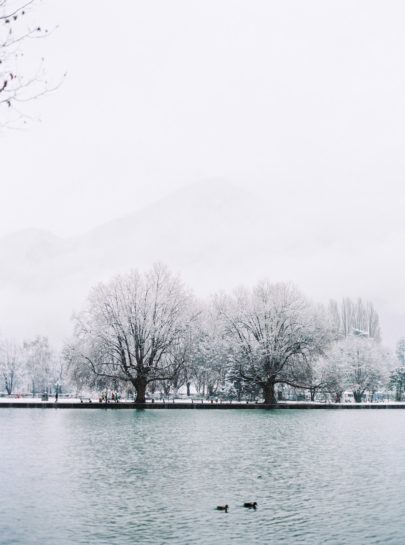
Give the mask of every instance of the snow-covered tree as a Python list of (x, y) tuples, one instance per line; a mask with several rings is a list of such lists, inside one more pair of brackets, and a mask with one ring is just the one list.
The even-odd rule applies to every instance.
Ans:
[(47, 392), (54, 391), (56, 387), (60, 388), (66, 384), (64, 362), (56, 350), (51, 347), (47, 337), (38, 336), (33, 339), (20, 342), (9, 339), (0, 339), (0, 378), (4, 387), (8, 394), (15, 392), (17, 388), (23, 392), (31, 391), (34, 395), (39, 392)]
[(388, 385), (389, 389), (391, 390), (395, 389), (395, 395), (396, 401), (402, 401), (403, 394), (405, 389), (405, 338), (401, 337), (398, 342), (396, 346), (395, 354), (397, 359), (397, 364), (400, 363), (395, 368), (391, 370), (389, 378)]
[(395, 397), (396, 401), (402, 401), (403, 395), (405, 388), (405, 366), (400, 366), (391, 371), (389, 378), (388, 386), (390, 390), (395, 389)]
[(201, 306), (201, 310), (195, 333), (194, 348), (191, 360), (191, 366), (192, 378), (198, 392), (204, 395), (212, 395), (222, 390), (225, 384), (225, 378), (229, 364), (229, 344), (224, 336), (217, 313), (211, 301), (206, 304)]
[(321, 312), (307, 301), (297, 289), (285, 284), (272, 284), (262, 281), (251, 290), (241, 288), (234, 292), (232, 296), (218, 296), (216, 302), (217, 310), (222, 320), (224, 331), (230, 341), (235, 367), (243, 381), (257, 385), (262, 389), (265, 404), (277, 404), (275, 389), (277, 384), (287, 384), (291, 386), (304, 387), (308, 386), (312, 361), (324, 351), (329, 341), (329, 332)]
[(333, 346), (328, 355), (330, 379), (331, 383), (336, 380), (340, 387), (352, 391), (356, 402), (361, 402), (363, 394), (367, 391), (372, 393), (378, 390), (384, 383), (386, 378), (388, 361), (387, 355), (383, 350), (373, 339), (360, 337), (352, 335), (338, 342)]
[(395, 353), (401, 365), (405, 366), (405, 337), (401, 337), (397, 343)]
[(98, 376), (131, 383), (135, 389), (137, 402), (144, 402), (147, 386), (154, 382), (172, 379), (176, 370), (182, 363), (179, 359), (178, 348), (182, 341), (188, 334), (192, 310), (192, 299), (179, 279), (171, 274), (168, 269), (161, 265), (156, 265), (144, 275), (135, 270), (124, 276), (119, 276), (107, 284), (100, 284), (93, 289), (88, 300), (87, 308), (75, 317), (75, 341), (68, 352), (71, 364), (78, 365), (87, 365)]
[(116, 390), (118, 389), (116, 381), (112, 378), (99, 376), (93, 372), (90, 366), (81, 364), (77, 360), (77, 355), (73, 351), (73, 347), (69, 345), (63, 349), (63, 356), (66, 367), (66, 376), (69, 384), (75, 393), (76, 397), (89, 392), (96, 392), (100, 393), (106, 390)]
[(262, 391), (261, 386), (253, 382), (245, 381), (242, 379), (239, 371), (239, 367), (233, 363), (231, 358), (227, 369), (228, 369), (227, 373), (225, 377), (225, 382), (223, 390), (224, 397), (228, 399), (240, 401), (243, 399), (257, 399), (260, 395)]
[(14, 392), (16, 387), (21, 384), (21, 381), (24, 373), (24, 369), (21, 346), (14, 341), (7, 339), (3, 339), (0, 344), (0, 376), (3, 384), (2, 385), (10, 396)]
[(0, 0), (0, 126), (10, 122), (14, 122), (21, 117), (21, 104), (46, 93), (49, 87), (45, 74), (43, 56), (36, 57), (32, 54), (28, 45), (33, 45), (33, 38), (41, 38), (47, 35), (48, 30), (38, 23), (34, 15), (38, 0)]
[(310, 367), (308, 370), (308, 376), (307, 380), (310, 397), (311, 401), (315, 401), (315, 397), (318, 392), (329, 392), (329, 372), (327, 368), (327, 359), (322, 355), (318, 357), (313, 359)]
[(330, 350), (326, 354), (317, 361), (315, 366), (316, 372), (316, 377), (314, 381), (316, 389), (333, 396), (333, 399), (340, 401), (347, 386), (347, 374), (345, 366), (346, 363), (344, 358), (335, 357), (336, 344), (334, 344)]
[(51, 346), (47, 337), (38, 336), (31, 340), (26, 340), (23, 344), (23, 356), (25, 371), (25, 377), (31, 386), (33, 396), (40, 392), (48, 392), (54, 389), (56, 385), (61, 379), (60, 359), (58, 360), (54, 351)]
[(349, 298), (344, 298), (339, 306), (336, 301), (332, 300), (329, 305), (329, 312), (335, 339), (338, 340), (355, 334), (359, 336), (372, 338), (377, 342), (381, 340), (381, 333), (378, 314), (374, 308), (373, 304), (369, 301), (365, 302), (360, 298), (354, 301)]
[[(161, 381), (160, 385), (165, 395), (169, 396), (172, 390), (175, 397), (180, 388), (186, 384), (188, 395), (190, 395), (190, 389), (192, 373), (192, 360), (194, 349), (196, 331), (192, 320), (185, 329), (184, 334), (176, 340), (171, 350), (171, 355), (172, 362), (169, 366), (168, 371), (172, 378)], [(157, 388), (157, 381), (152, 381), (149, 386), (150, 393), (154, 393)], [(198, 313), (196, 308), (196, 314)]]

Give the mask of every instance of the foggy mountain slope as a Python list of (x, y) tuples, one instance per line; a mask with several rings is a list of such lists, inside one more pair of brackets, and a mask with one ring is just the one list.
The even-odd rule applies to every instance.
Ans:
[(36, 229), (28, 229), (11, 234), (0, 239), (0, 261), (2, 265), (2, 274), (5, 266), (15, 267), (19, 264), (24, 265), (29, 263), (33, 265), (37, 264), (43, 260), (56, 255), (60, 251), (62, 244), (62, 239), (48, 231)]
[(80, 236), (62, 239), (50, 233), (33, 229), (3, 237), (0, 242), (0, 331), (19, 336), (41, 333), (60, 336), (69, 335), (71, 311), (80, 309), (91, 286), (100, 281), (135, 267), (146, 268), (156, 261), (162, 261), (182, 274), (183, 278), (196, 284), (195, 288), (210, 291), (221, 285), (219, 275), (227, 280), (229, 270), (238, 271), (243, 282), (243, 268), (253, 260), (248, 254), (256, 251), (269, 237), (277, 240), (275, 229), (269, 226), (268, 209), (255, 197), (229, 184), (200, 184), (177, 192), (126, 217), (106, 223)]
[[(38, 287), (39, 275), (42, 276), (41, 270), (44, 266), (48, 271), (52, 267), (52, 263), (63, 255), (66, 246), (66, 242), (49, 231), (34, 229), (26, 229), (1, 238), (0, 241), (0, 287), (5, 288), (11, 287), (20, 288), (30, 291), (34, 286)], [(46, 275), (41, 279), (46, 281)]]
[[(125, 268), (129, 266), (148, 266), (153, 261), (160, 260), (175, 268), (185, 268), (196, 262), (205, 263), (209, 266), (213, 259), (222, 257), (222, 261), (226, 262), (236, 253), (245, 252), (265, 237), (275, 235), (274, 229), (267, 229), (267, 211), (257, 199), (246, 192), (227, 184), (197, 184), (193, 187), (178, 191), (135, 214), (96, 228), (82, 237), (81, 244), (84, 251), (91, 246), (93, 259), (103, 263), (106, 256), (111, 262), (105, 265), (115, 271), (117, 266)], [(262, 207), (262, 213), (257, 212)]]
[[(229, 184), (217, 181), (212, 183), (201, 183), (178, 191), (130, 215), (101, 225), (82, 235), (63, 239), (45, 231), (29, 230), (0, 239), (0, 332), (21, 337), (39, 333), (61, 338), (70, 334), (72, 312), (81, 308), (92, 285), (135, 267), (148, 268), (155, 260), (165, 263), (176, 272), (199, 294), (205, 295), (216, 290), (230, 288), (240, 284), (251, 284), (264, 277), (274, 281), (292, 281), (298, 284), (308, 296), (322, 299), (344, 295), (368, 297), (377, 300), (384, 288), (378, 284), (378, 272), (389, 265), (393, 271), (393, 286), (400, 280), (393, 249), (399, 242), (396, 236), (379, 240), (353, 237), (350, 218), (339, 228), (339, 239), (332, 219), (325, 213), (313, 217), (302, 207), (302, 214), (289, 215), (288, 199), (265, 203), (256, 196)], [(389, 292), (397, 304), (398, 298)]]
[[(226, 184), (204, 187), (204, 184), (197, 184), (194, 189), (187, 188), (177, 192), (131, 215), (102, 225), (81, 236), (63, 239), (48, 232), (32, 229), (10, 235), (0, 239), (1, 283), (14, 286), (20, 277), (32, 280), (35, 289), (35, 279), (46, 275), (49, 268), (60, 277), (95, 270), (119, 271), (121, 267), (147, 266), (152, 259), (184, 264), (220, 244), (225, 252), (233, 252), (234, 248), (246, 247), (267, 236), (265, 227), (267, 210), (264, 206), (261, 214), (257, 212), (262, 203), (243, 191)], [(54, 281), (52, 273), (47, 280)]]

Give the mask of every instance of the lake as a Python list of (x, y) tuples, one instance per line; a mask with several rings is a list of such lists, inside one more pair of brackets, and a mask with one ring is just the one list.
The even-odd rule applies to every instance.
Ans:
[[(404, 544), (405, 535), (405, 410), (361, 410), (355, 411), (301, 410), (158, 410), (0, 409), (0, 545), (152, 544), (207, 545), (297, 544), (314, 545)], [(243, 502), (258, 502), (257, 510), (245, 509)], [(215, 506), (229, 504), (229, 513), (217, 511)]]

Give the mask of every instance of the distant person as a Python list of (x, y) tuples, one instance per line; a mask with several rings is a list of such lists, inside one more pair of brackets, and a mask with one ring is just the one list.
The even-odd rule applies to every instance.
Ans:
[(58, 391), (56, 391), (55, 396), (55, 403), (58, 402)]

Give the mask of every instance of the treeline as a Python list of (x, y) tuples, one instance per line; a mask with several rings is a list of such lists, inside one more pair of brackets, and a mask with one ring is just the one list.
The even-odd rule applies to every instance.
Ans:
[[(53, 362), (43, 379), (31, 379), (34, 385), (50, 383), (64, 385), (79, 391), (99, 391), (106, 389), (135, 392), (137, 402), (144, 402), (147, 395), (155, 395), (159, 392), (167, 396), (185, 386), (189, 395), (192, 386), (202, 395), (221, 395), (227, 398), (262, 398), (266, 404), (275, 404), (285, 388), (310, 390), (312, 400), (321, 391), (339, 400), (345, 391), (351, 391), (356, 401), (361, 401), (364, 392), (371, 394), (388, 387), (396, 390), (397, 399), (401, 399), (405, 383), (405, 341), (399, 342), (396, 356), (382, 346), (378, 314), (371, 303), (346, 299), (339, 304), (333, 301), (326, 307), (311, 302), (294, 286), (282, 283), (274, 284), (264, 281), (250, 289), (242, 287), (230, 293), (221, 293), (203, 301), (195, 298), (188, 288), (164, 266), (156, 265), (145, 274), (135, 271), (94, 287), (82, 311), (74, 317), (74, 335), (71, 342), (63, 349), (63, 357), (44, 358), (40, 361)], [(9, 372), (3, 372), (7, 392), (13, 389)], [(0, 369), (11, 369), (1, 356)], [(26, 355), (24, 360), (27, 367), (31, 357)], [(39, 361), (37, 354), (32, 360)]]
[(148, 392), (176, 390), (181, 386), (193, 384), (200, 393), (212, 395), (221, 391), (227, 397), (262, 396), (265, 403), (276, 403), (279, 389), (286, 386), (310, 390), (313, 397), (320, 391), (332, 393), (339, 398), (344, 390), (351, 390), (358, 402), (365, 391), (374, 392), (387, 384), (394, 359), (380, 344), (381, 336), (378, 315), (372, 304), (344, 299), (340, 305), (332, 301), (328, 308), (312, 303), (294, 286), (263, 281), (251, 289), (241, 287), (231, 293), (220, 293), (205, 301), (197, 300), (178, 278), (162, 265), (156, 265), (145, 274), (134, 271), (93, 289), (82, 312), (75, 316), (75, 333), (73, 342), (64, 352), (76, 383), (93, 386), (104, 384), (114, 388), (125, 383), (134, 389), (137, 402), (144, 402)]
[(17, 392), (30, 393), (34, 395), (45, 392), (52, 393), (68, 383), (68, 377), (66, 373), (67, 365), (59, 351), (51, 347), (47, 337), (38, 336), (32, 339), (19, 342), (10, 339), (0, 338), (0, 390), (10, 395)]

